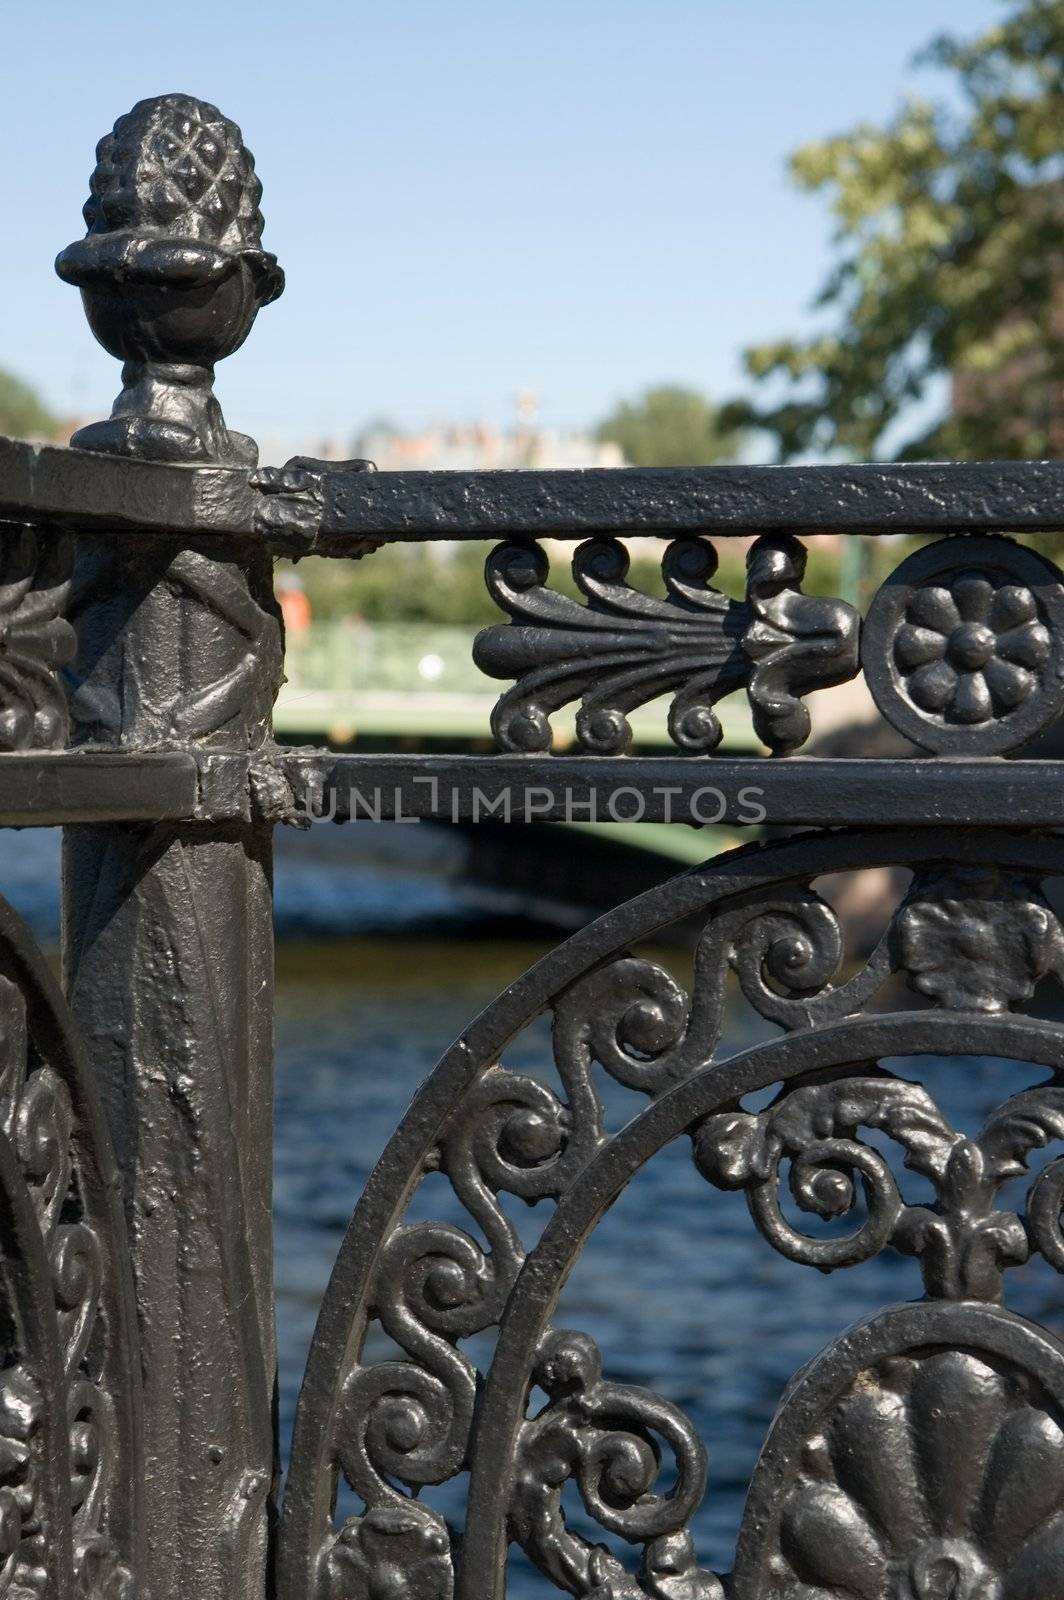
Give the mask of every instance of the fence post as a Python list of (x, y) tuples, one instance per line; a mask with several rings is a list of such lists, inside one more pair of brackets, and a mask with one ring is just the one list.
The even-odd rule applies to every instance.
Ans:
[[(150, 1600), (257, 1600), (265, 1593), (275, 1460), (270, 1206), (272, 1086), (271, 846), (268, 830), (236, 814), (230, 823), (69, 828), (64, 839), (64, 963), (68, 993), (90, 1049), (116, 1145), (131, 1232), (144, 1372), (147, 1540)], [(257, 311), (284, 287), (275, 259), (261, 250), (260, 186), (238, 129), (207, 104), (174, 94), (139, 103), (100, 144), (86, 214), (89, 234), (57, 259), (60, 276), (80, 287), (93, 333), (123, 363), (123, 388), (110, 419), (80, 430), (74, 446), (152, 460), (247, 465), (256, 459), (253, 441), (228, 431), (212, 390), (213, 364), (243, 342)], [(80, 641), (71, 702), (75, 743), (137, 751), (180, 743), (205, 752), (253, 750), (269, 739), (271, 708), (280, 679), (281, 635), (268, 554), (247, 545), (157, 537), (119, 550), (104, 539), (81, 539), (73, 613)]]

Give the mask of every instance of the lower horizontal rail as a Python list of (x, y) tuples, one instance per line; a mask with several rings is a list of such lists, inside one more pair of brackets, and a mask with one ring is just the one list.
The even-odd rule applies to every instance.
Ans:
[(0, 755), (0, 826), (46, 826), (64, 823), (150, 822), (191, 818), (195, 813), (199, 791), (197, 763), (191, 754), (179, 750), (139, 754), (79, 751)]
[(975, 823), (1022, 826), (1064, 827), (1064, 763), (1052, 761), (942, 760), (725, 759), (478, 756), (451, 757), (308, 754), (281, 754), (280, 763), (292, 791), (297, 821), (383, 820), (638, 821), (744, 825), (930, 825)]
[(356, 821), (652, 822), (742, 826), (926, 826), (975, 824), (1021, 827), (1064, 828), (1064, 761), (906, 760), (635, 758), (340, 754), (276, 749), (254, 756), (214, 751), (199, 760), (183, 750), (144, 753), (83, 751), (0, 756), (0, 826), (184, 820), (211, 823), (252, 819), (296, 825)]

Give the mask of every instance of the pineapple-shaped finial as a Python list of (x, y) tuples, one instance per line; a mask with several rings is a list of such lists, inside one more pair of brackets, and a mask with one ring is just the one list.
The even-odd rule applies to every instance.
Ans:
[(123, 229), (138, 229), (198, 240), (231, 252), (260, 251), (263, 220), (259, 207), (262, 189), (238, 127), (212, 106), (184, 95), (169, 95), (139, 102), (100, 142), (84, 215), (91, 237)]
[(253, 442), (228, 431), (211, 390), (214, 363), (244, 342), (258, 308), (279, 296), (285, 281), (274, 256), (262, 249), (261, 187), (238, 127), (211, 105), (185, 95), (171, 94), (139, 102), (100, 142), (84, 213), (88, 235), (59, 254), (58, 275), (81, 288), (91, 328), (107, 349), (124, 360), (124, 388), (108, 421), (83, 428), (71, 441), (79, 447), (168, 460), (254, 462)]

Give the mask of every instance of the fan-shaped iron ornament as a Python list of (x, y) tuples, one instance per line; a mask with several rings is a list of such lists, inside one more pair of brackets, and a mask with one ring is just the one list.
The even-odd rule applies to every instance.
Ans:
[(891, 1312), (851, 1331), (799, 1376), (784, 1399), (754, 1475), (732, 1583), (735, 1600), (990, 1600), (1058, 1600), (1064, 1589), (1064, 1349), (1051, 1335), (999, 1310), (933, 1304)]
[(625, 584), (630, 558), (619, 540), (598, 539), (579, 546), (573, 558), (573, 577), (588, 601), (584, 606), (546, 587), (549, 565), (540, 547), (511, 544), (498, 547), (487, 560), (488, 590), (512, 619), (511, 625), (484, 629), (475, 640), (474, 660), (490, 676), (519, 679), (494, 708), (491, 727), (501, 748), (513, 751), (547, 751), (551, 744), (550, 714), (579, 698), (576, 731), (579, 746), (602, 756), (624, 753), (633, 735), (626, 713), (665, 693), (673, 694), (668, 716), (668, 736), (683, 750), (696, 755), (714, 751), (723, 736), (714, 703), (737, 688), (747, 687), (756, 734), (777, 754), (787, 754), (806, 742), (811, 723), (801, 695), (845, 681), (857, 672), (858, 616), (845, 602), (808, 596), (800, 591), (806, 563), (805, 549), (795, 538), (765, 536), (749, 548), (746, 601), (737, 601), (710, 586), (719, 558), (709, 541), (687, 538), (668, 546), (661, 561), (666, 599), (644, 594)]

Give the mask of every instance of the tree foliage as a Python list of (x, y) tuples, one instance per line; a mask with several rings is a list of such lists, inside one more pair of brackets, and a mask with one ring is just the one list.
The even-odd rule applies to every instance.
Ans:
[[(482, 625), (505, 620), (487, 590), (484, 577), (485, 558), (491, 546), (477, 542), (438, 547), (430, 543), (390, 545), (359, 562), (341, 562), (315, 558), (299, 563), (298, 571), (317, 621), (355, 615), (371, 623), (413, 622), (451, 625)], [(635, 561), (630, 581), (655, 593), (661, 588), (660, 573), (654, 561)], [(581, 598), (572, 581), (565, 557), (552, 560), (550, 584), (575, 598)]]
[(708, 464), (735, 457), (741, 441), (740, 432), (733, 427), (722, 426), (719, 412), (707, 399), (696, 391), (678, 385), (663, 385), (648, 389), (635, 400), (622, 402), (597, 428), (596, 436), (600, 441), (617, 443), (629, 463), (636, 466), (684, 466)]
[(0, 434), (12, 437), (51, 437), (55, 433), (57, 422), (32, 387), (9, 372), (0, 370)]
[[(476, 541), (439, 547), (431, 543), (389, 545), (362, 560), (345, 562), (315, 556), (299, 562), (296, 569), (311, 604), (313, 620), (322, 622), (352, 616), (374, 624), (405, 623), (480, 626), (505, 620), (486, 589), (483, 562), (492, 545)], [(808, 593), (834, 595), (839, 592), (838, 552), (824, 541), (811, 542), (804, 586)], [(718, 545), (719, 563), (713, 585), (738, 598), (745, 593), (745, 545), (739, 541), (721, 540)], [(627, 581), (637, 591), (662, 597), (666, 594), (660, 568), (667, 541), (663, 540), (656, 555), (645, 551), (632, 559)], [(571, 548), (556, 548), (551, 553), (550, 587), (586, 604), (586, 596), (577, 589), (570, 571)], [(281, 572), (290, 571), (290, 563), (280, 563)]]
[[(1005, 20), (971, 42), (938, 38), (920, 58), (951, 74), (953, 92), (938, 102), (911, 100), (883, 127), (867, 125), (797, 150), (790, 167), (799, 186), (828, 198), (836, 224), (837, 262), (817, 298), (825, 329), (806, 341), (782, 340), (747, 351), (747, 368), (773, 398), (770, 404), (728, 407), (728, 419), (754, 422), (774, 435), (780, 457), (835, 450), (862, 457), (1040, 457), (1064, 451), (1064, 0), (1011, 0)], [(930, 428), (914, 428), (908, 419), (914, 402), (941, 395), (949, 379), (946, 405)]]

